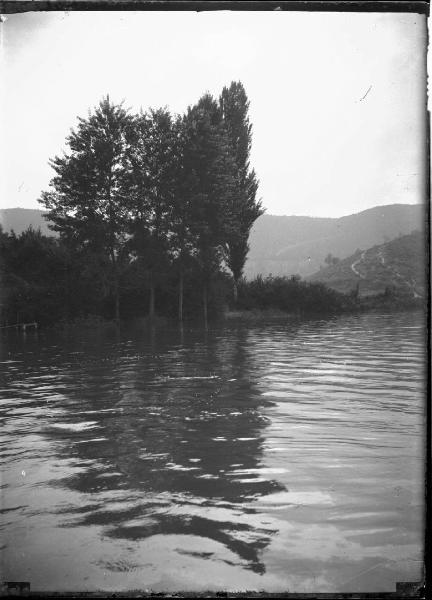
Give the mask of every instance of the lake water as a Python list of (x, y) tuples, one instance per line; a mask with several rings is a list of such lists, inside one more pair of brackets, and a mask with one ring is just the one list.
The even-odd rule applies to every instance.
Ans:
[(371, 314), (305, 322), (280, 321), (264, 324), (231, 324), (204, 331), (197, 328), (170, 328), (68, 337), (43, 332), (7, 333), (1, 345), (2, 489), (2, 580), (29, 581), (33, 590), (255, 590), (305, 592), (395, 591), (396, 581), (420, 581), (423, 568), (425, 415), (425, 323), (418, 313), (393, 314)]

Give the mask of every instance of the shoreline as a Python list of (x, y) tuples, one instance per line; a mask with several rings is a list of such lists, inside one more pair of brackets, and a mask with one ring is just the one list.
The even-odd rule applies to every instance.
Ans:
[[(253, 324), (280, 321), (297, 321), (323, 319), (333, 319), (339, 317), (361, 315), (368, 313), (401, 313), (422, 311), (426, 317), (426, 301), (417, 304), (361, 303), (354, 308), (338, 312), (325, 312), (315, 313), (296, 311), (287, 312), (276, 308), (262, 309), (228, 309), (210, 321), (210, 326), (218, 326), (239, 323)], [(204, 328), (201, 318), (189, 318), (180, 323), (176, 318), (156, 315), (152, 321), (148, 316), (123, 319), (118, 323), (113, 319), (108, 319), (95, 315), (91, 315), (69, 321), (58, 321), (49, 325), (35, 327), (30, 329), (31, 333), (45, 332), (72, 333), (96, 332), (105, 333), (115, 333), (122, 329), (146, 330), (155, 328), (190, 327)], [(14, 331), (26, 334), (26, 330), (18, 324), (2, 329), (3, 333)]]

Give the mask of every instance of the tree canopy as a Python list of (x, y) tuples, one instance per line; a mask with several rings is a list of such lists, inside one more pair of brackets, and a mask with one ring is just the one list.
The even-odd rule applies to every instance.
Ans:
[(224, 87), (219, 99), (219, 103), (225, 129), (227, 133), (231, 148), (231, 152), (235, 162), (235, 192), (231, 199), (232, 226), (228, 231), (225, 243), (225, 256), (227, 264), (233, 274), (234, 284), (234, 296), (237, 300), (237, 286), (242, 274), (249, 248), (248, 243), (249, 233), (254, 222), (264, 211), (260, 200), (257, 200), (258, 181), (254, 170), (250, 168), (250, 154), (252, 142), (252, 127), (248, 116), (249, 102), (244, 88), (241, 82), (232, 82), (229, 88)]
[(120, 318), (120, 298), (128, 273), (133, 272), (136, 284), (149, 289), (148, 312), (153, 317), (157, 306), (157, 296), (173, 273), (177, 273), (179, 319), (183, 319), (183, 291), (185, 278), (200, 274), (204, 318), (207, 323), (208, 294), (215, 276), (224, 271), (224, 263), (232, 271), (235, 290), (242, 273), (248, 249), (247, 241), (252, 224), (262, 212), (261, 202), (256, 200), (258, 183), (254, 171), (250, 169), (251, 127), (248, 116), (249, 102), (241, 82), (234, 82), (216, 99), (207, 92), (182, 115), (172, 115), (167, 107), (134, 114), (106, 98), (85, 118), (81, 118), (66, 140), (67, 149), (63, 156), (56, 156), (50, 163), (55, 173), (48, 190), (42, 194), (40, 202), (48, 211), (46, 216), (71, 252), (87, 252), (95, 269), (94, 276), (104, 282), (105, 294), (113, 299), (115, 319)]

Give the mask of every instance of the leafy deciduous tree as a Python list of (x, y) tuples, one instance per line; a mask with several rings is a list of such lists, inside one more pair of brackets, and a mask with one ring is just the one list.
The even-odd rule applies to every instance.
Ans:
[(43, 193), (40, 201), (48, 210), (47, 219), (53, 223), (52, 228), (60, 233), (61, 238), (72, 239), (81, 245), (106, 255), (110, 266), (109, 283), (115, 302), (115, 319), (120, 320), (120, 282), (123, 264), (127, 225), (129, 218), (127, 203), (128, 193), (128, 166), (127, 157), (130, 151), (130, 142), (133, 131), (134, 119), (121, 105), (112, 104), (107, 96), (87, 119), (79, 118), (78, 128), (72, 131), (66, 141), (70, 152), (61, 157), (57, 156), (50, 162), (56, 174), (50, 185), (51, 189)]
[(132, 192), (129, 201), (132, 217), (132, 245), (142, 266), (146, 273), (150, 293), (149, 314), (152, 319), (155, 313), (155, 295), (156, 287), (167, 270), (172, 226), (172, 215), (177, 192), (178, 182), (177, 176), (178, 172), (179, 150), (177, 124), (167, 109), (157, 109), (141, 115), (136, 121), (136, 136), (134, 148), (131, 154)]

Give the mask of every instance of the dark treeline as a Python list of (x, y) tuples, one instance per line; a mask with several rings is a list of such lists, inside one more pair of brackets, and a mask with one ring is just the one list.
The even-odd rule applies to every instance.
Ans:
[[(113, 319), (115, 301), (108, 260), (103, 256), (85, 249), (73, 252), (60, 238), (45, 236), (38, 231), (29, 229), (18, 236), (13, 233), (5, 233), (0, 230), (0, 282), (1, 325), (36, 322), (42, 325), (86, 319), (90, 317)], [(147, 275), (141, 272), (136, 260), (121, 272), (119, 299), (122, 319), (130, 319), (147, 315), (149, 311), (150, 289)], [(178, 272), (173, 264), (158, 280), (157, 297), (158, 314), (172, 318), (178, 318)], [(192, 265), (187, 271), (183, 292), (184, 298), (184, 318), (194, 318), (202, 312), (201, 280), (199, 267)], [(209, 317), (215, 316), (224, 309), (227, 298), (232, 297), (232, 277), (221, 272), (214, 275), (209, 288)]]
[(132, 114), (121, 105), (112, 104), (107, 96), (87, 119), (81, 119), (67, 139), (68, 152), (50, 162), (55, 174), (48, 189), (39, 200), (47, 210), (47, 218), (58, 233), (69, 264), (66, 270), (73, 270), (74, 257), (85, 254), (104, 290), (113, 302), (113, 315), (118, 320), (122, 313), (120, 301), (132, 271), (138, 282), (148, 290), (148, 312), (151, 317), (158, 311), (163, 289), (176, 273), (178, 319), (183, 320), (186, 281), (199, 275), (200, 285), (194, 289), (201, 299), (205, 323), (207, 319), (210, 291), (225, 262), (232, 273), (234, 296), (242, 273), (248, 249), (248, 237), (252, 224), (263, 211), (261, 203), (256, 197), (258, 181), (249, 164), (252, 135), (248, 114), (249, 102), (241, 82), (234, 82), (216, 99), (207, 93), (183, 115), (172, 115), (167, 108)]
[(341, 300), (322, 286), (288, 280), (266, 280), (267, 292), (262, 291), (262, 279), (248, 285), (242, 280), (251, 226), (264, 211), (257, 196), (258, 180), (249, 163), (252, 139), (252, 128), (248, 116), (249, 102), (242, 83), (234, 82), (216, 99), (206, 93), (182, 115), (173, 115), (165, 108), (134, 114), (106, 98), (85, 118), (79, 118), (77, 126), (66, 139), (66, 152), (50, 161), (55, 174), (47, 191), (43, 192), (39, 201), (47, 211), (46, 217), (58, 237), (48, 237), (30, 229), (20, 236), (1, 232), (2, 323), (67, 321), (92, 315), (116, 319), (159, 314), (182, 319), (201, 313), (206, 326), (209, 317), (227, 304), (241, 308), (274, 306), (286, 310), (338, 310)]
[(241, 280), (239, 287), (237, 306), (239, 310), (264, 310), (275, 309), (281, 311), (306, 315), (331, 314), (340, 313), (355, 309), (357, 305), (354, 294), (348, 295), (342, 294), (329, 288), (322, 283), (302, 281), (299, 275), (288, 277), (280, 277), (269, 276), (265, 278), (258, 276), (252, 281)]
[[(44, 236), (38, 231), (29, 229), (18, 236), (13, 233), (2, 232), (0, 228), (1, 325), (36, 322), (41, 325), (85, 319), (89, 323), (89, 317), (112, 319), (114, 306), (113, 287), (109, 280), (110, 266), (106, 258), (84, 248), (72, 252), (61, 238)], [(315, 314), (333, 314), (355, 309), (357, 305), (355, 299), (333, 291), (322, 284), (301, 281), (300, 276), (284, 277), (258, 277), (251, 281), (240, 279), (238, 283), (238, 297), (234, 300), (232, 275), (222, 270), (213, 274), (208, 291), (208, 317), (216, 317), (228, 308), (244, 311), (278, 310), (302, 315)], [(146, 274), (141, 272), (138, 261), (131, 261), (122, 272), (119, 288), (119, 300), (122, 318), (131, 319), (148, 314), (151, 296), (150, 283)], [(157, 296), (158, 314), (170, 318), (177, 318), (179, 287), (177, 263), (173, 263), (158, 277)], [(194, 318), (202, 312), (202, 299), (199, 291), (202, 285), (200, 265), (191, 263), (185, 270), (183, 293), (185, 318)]]

